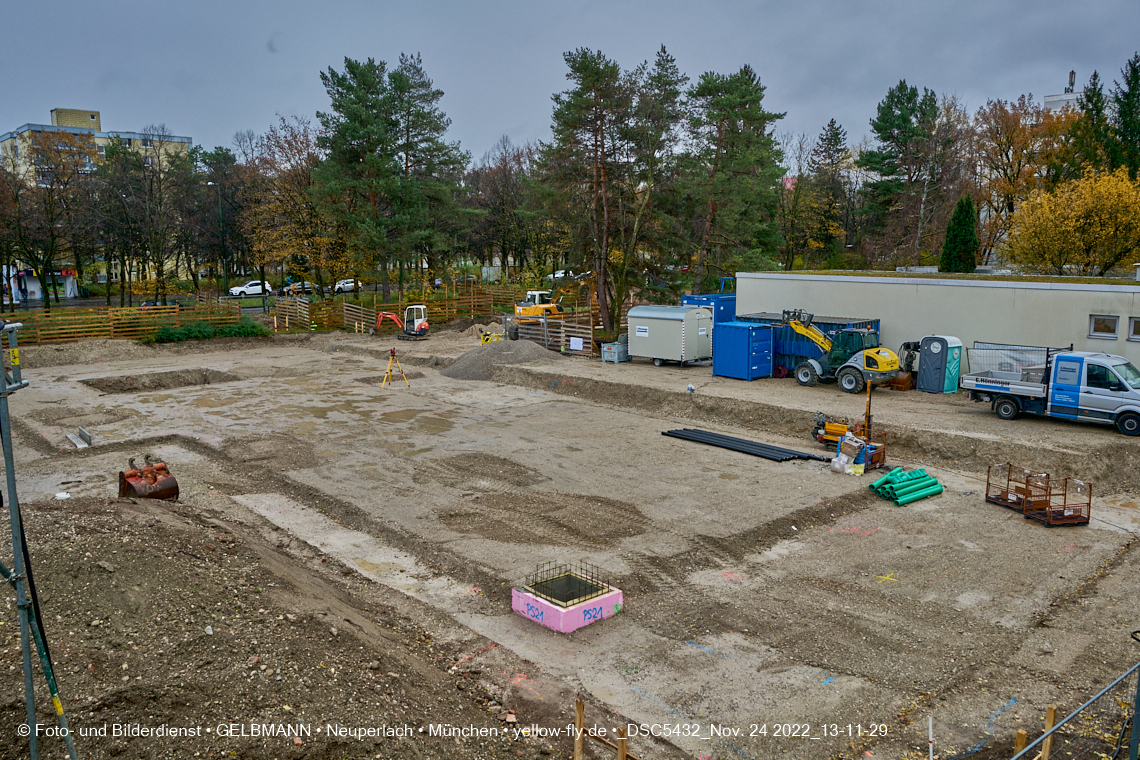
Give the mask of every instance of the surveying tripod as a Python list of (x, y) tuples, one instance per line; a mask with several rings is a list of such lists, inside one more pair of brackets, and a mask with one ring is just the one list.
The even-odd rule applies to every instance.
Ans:
[[(27, 733), (18, 732), (28, 737), (30, 760), (39, 760), (39, 739), (35, 708), (32, 655), (31, 650), (34, 643), (56, 714), (58, 724), (71, 760), (77, 760), (77, 754), (59, 695), (33, 577), (16, 490), (13, 449), (8, 397), (15, 391), (28, 386), (28, 382), (21, 378), (17, 333), (23, 324), (0, 322), (0, 333), (6, 340), (10, 366), (4, 368), (3, 383), (0, 387), (0, 442), (2, 446), (7, 490), (7, 503), (11, 526), (14, 567), (10, 570), (0, 561), (0, 576), (15, 588), (17, 601), (25, 686), (26, 718)], [(5, 501), (0, 497), (0, 506)]]
[(399, 371), (399, 375), (404, 381), (409, 388), (410, 384), (396, 355), (396, 348), (391, 349), (386, 371), (382, 383), (382, 388), (386, 387), (390, 382), (394, 384), (393, 363)]

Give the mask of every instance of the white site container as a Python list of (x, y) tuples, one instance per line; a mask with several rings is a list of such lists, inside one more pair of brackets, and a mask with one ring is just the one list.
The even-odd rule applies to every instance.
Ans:
[(712, 355), (712, 314), (710, 310), (702, 307), (644, 305), (631, 308), (628, 314), (629, 356), (651, 358), (658, 367), (666, 361), (685, 363), (710, 359)]

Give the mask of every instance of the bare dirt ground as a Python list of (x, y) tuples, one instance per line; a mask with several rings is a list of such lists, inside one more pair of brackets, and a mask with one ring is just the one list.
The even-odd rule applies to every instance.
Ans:
[[(1140, 521), (1133, 476), (1140, 443), (1105, 429), (1038, 420), (1003, 421), (961, 398), (881, 391), (874, 396), (875, 421), (890, 437), (892, 463), (925, 467), (948, 487), (944, 495), (899, 509), (877, 499), (862, 480), (834, 474), (817, 462), (775, 463), (664, 437), (663, 430), (694, 425), (821, 454), (806, 435), (816, 410), (860, 417), (864, 401), (829, 386), (801, 389), (788, 379), (748, 383), (712, 377), (708, 368), (619, 364), (551, 356), (533, 364), (489, 364), (494, 381), (452, 379), (439, 372), (478, 344), (478, 335), (450, 331), (416, 343), (334, 333), (156, 348), (110, 341), (21, 351), (31, 387), (13, 396), (19, 483), (65, 704), (78, 728), (117, 723), (212, 727), (215, 733), (194, 739), (80, 737), (85, 757), (466, 757), (567, 755), (566, 737), (520, 740), (424, 737), (417, 730), (432, 723), (501, 727), (500, 714), (514, 708), (518, 724), (565, 728), (576, 691), (588, 697), (587, 722), (698, 726), (696, 735), (630, 741), (638, 757), (925, 757), (926, 715), (933, 715), (940, 758), (974, 747), (1008, 748), (1018, 727), (1037, 732), (1047, 704), (1069, 710), (1136, 661), (1138, 562), (1133, 543)], [(510, 612), (510, 590), (541, 561), (596, 563), (627, 596), (622, 614), (569, 635), (556, 634)], [(1007, 460), (1095, 482), (1094, 523), (1087, 527), (1050, 529), (983, 501), (985, 464)], [(116, 472), (144, 452), (167, 460), (183, 488), (177, 505), (115, 500)], [(14, 666), (0, 683), (0, 708), (11, 726), (23, 715), (14, 608), (10, 599), (4, 649)], [(217, 737), (216, 724), (313, 723), (300, 747), (287, 738)], [(331, 723), (353, 727), (412, 725), (413, 738), (331, 738), (315, 731)], [(390, 348), (396, 346), (411, 383), (380, 387)], [(94, 448), (77, 453), (63, 436), (81, 424), (96, 435)], [(10, 733), (0, 737), (4, 757), (27, 752)], [(778, 737), (791, 724), (810, 727), (808, 736)]]

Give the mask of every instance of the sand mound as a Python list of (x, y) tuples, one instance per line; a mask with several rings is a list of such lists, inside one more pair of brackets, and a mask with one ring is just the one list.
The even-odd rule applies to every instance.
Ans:
[(559, 354), (543, 348), (533, 342), (524, 340), (514, 341), (501, 340), (476, 347), (462, 354), (455, 362), (439, 373), (450, 378), (465, 380), (492, 380), (493, 367), (500, 365), (519, 364), (561, 358)]

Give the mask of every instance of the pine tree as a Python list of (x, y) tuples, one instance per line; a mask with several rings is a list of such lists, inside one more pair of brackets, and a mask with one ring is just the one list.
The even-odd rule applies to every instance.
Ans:
[(846, 240), (847, 226), (844, 222), (848, 211), (847, 196), (847, 168), (852, 156), (847, 144), (847, 132), (832, 118), (818, 137), (809, 159), (809, 167), (820, 192), (820, 210), (819, 229), (815, 232), (825, 254), (832, 261), (841, 250)]
[(878, 105), (876, 117), (869, 123), (879, 143), (876, 149), (862, 152), (856, 162), (858, 166), (879, 175), (879, 179), (865, 183), (863, 192), (867, 200), (866, 212), (873, 217), (872, 228), (881, 227), (900, 194), (908, 190), (910, 185), (922, 179), (924, 149), (933, 131), (938, 112), (937, 94), (924, 87), (921, 96), (918, 89), (901, 80)]
[(1115, 160), (1112, 168), (1123, 166), (1127, 168), (1131, 179), (1136, 180), (1140, 171), (1140, 53), (1136, 53), (1122, 68), (1123, 82), (1116, 82), (1112, 93), (1113, 115), (1113, 123), (1115, 135)]
[(776, 188), (783, 170), (779, 165), (782, 155), (770, 131), (775, 122), (786, 114), (765, 111), (762, 104), (765, 88), (752, 68), (746, 65), (730, 76), (706, 71), (690, 89), (692, 153), (689, 167), (693, 197), (700, 200), (702, 218), (693, 225), (699, 232), (693, 294), (711, 288), (717, 274), (732, 271), (735, 266), (754, 266), (774, 250), (778, 227), (770, 221), (777, 201)]
[(1109, 105), (1098, 72), (1094, 71), (1087, 85), (1077, 99), (1077, 107), (1082, 113), (1074, 124), (1071, 134), (1073, 155), (1078, 164), (1096, 169), (1109, 168), (1115, 155), (1115, 142), (1109, 116)]
[(948, 226), (939, 264), (939, 272), (972, 273), (976, 266), (979, 243), (976, 224), (977, 218), (972, 197), (967, 193), (958, 202)]

